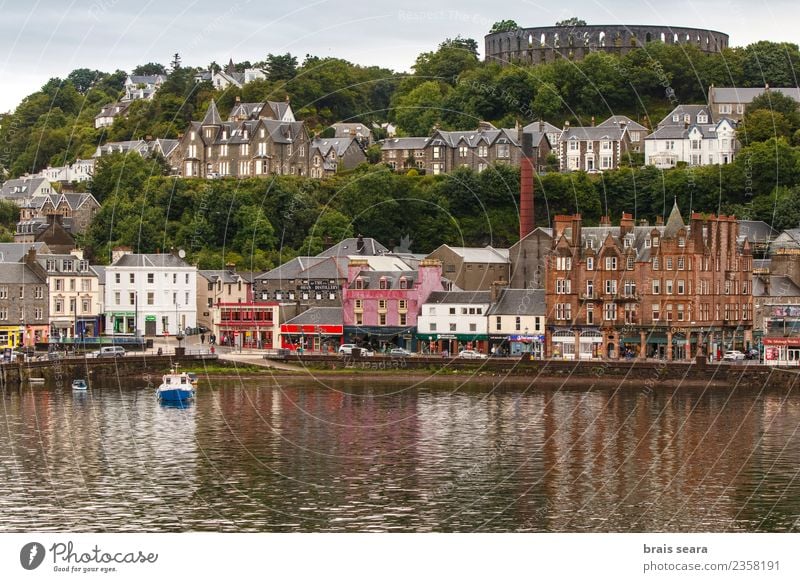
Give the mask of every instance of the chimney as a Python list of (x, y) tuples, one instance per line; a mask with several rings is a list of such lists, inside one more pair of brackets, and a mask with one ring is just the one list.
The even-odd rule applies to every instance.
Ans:
[(365, 246), (364, 240), (362, 235), (360, 233), (357, 238), (356, 247), (357, 253), (360, 254), (364, 254)]
[(633, 232), (634, 228), (634, 221), (631, 214), (627, 213), (623, 213), (622, 218), (620, 222), (620, 236), (623, 236), (628, 233)]
[(237, 104), (241, 103), (241, 98), (238, 94), (235, 98), (235, 103)]
[(656, 216), (656, 221), (655, 226), (664, 226), (664, 221), (663, 216), (658, 216), (657, 218)]
[(564, 123), (564, 129), (568, 129), (570, 127), (570, 123), (567, 119)]
[(553, 241), (555, 242), (559, 239), (566, 229), (571, 226), (572, 217), (568, 215), (557, 215), (554, 217), (553, 228)]
[(234, 263), (226, 263), (225, 265), (225, 269), (230, 272), (235, 272), (236, 268), (236, 264)]
[(287, 94), (285, 97), (285, 102), (288, 103), (290, 102), (290, 96)]
[(603, 227), (610, 227), (611, 225), (611, 221), (609, 216), (608, 215), (604, 215), (600, 217), (600, 226)]
[(508, 282), (502, 280), (494, 281), (491, 285), (491, 302), (495, 303), (498, 301), (501, 291), (508, 286)]
[(145, 141), (149, 142), (153, 140), (152, 136), (150, 135), (146, 135), (145, 137)]
[(771, 296), (771, 276), (770, 274), (766, 274), (762, 276), (762, 280), (764, 284), (764, 295), (768, 297)]
[(596, 122), (595, 120), (595, 116), (592, 116), (591, 119), (591, 126), (594, 127), (595, 127)]
[[(522, 133), (521, 139), (522, 153), (520, 161), (520, 211), (519, 234), (520, 240), (533, 231), (535, 227), (534, 204), (534, 181), (533, 138), (532, 134), (528, 133)], [(520, 133), (523, 131), (519, 129)]]
[(117, 262), (121, 257), (132, 253), (131, 248), (129, 247), (119, 246), (121, 247), (116, 247), (112, 249), (112, 264)]
[(36, 262), (36, 250), (34, 246), (31, 246), (26, 253), (24, 258), (24, 262), (26, 265), (33, 266)]
[(77, 249), (74, 249), (70, 250), (70, 254), (80, 260), (84, 260), (84, 251), (81, 249), (75, 248)]
[(348, 283), (352, 282), (362, 270), (365, 270), (369, 268), (369, 264), (368, 260), (364, 259), (351, 259), (348, 264)]
[(572, 227), (572, 240), (571, 242), (573, 246), (581, 246), (581, 229), (582, 219), (581, 214), (577, 213), (572, 215), (571, 219)]

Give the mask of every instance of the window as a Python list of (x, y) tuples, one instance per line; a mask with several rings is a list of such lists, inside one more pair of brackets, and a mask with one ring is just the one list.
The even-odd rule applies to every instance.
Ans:
[(571, 257), (558, 256), (556, 260), (556, 266), (557, 270), (563, 271), (567, 271), (571, 270)]
[(682, 296), (685, 292), (685, 281), (683, 280), (677, 280), (677, 293)]
[(510, 151), (509, 144), (497, 144), (496, 149), (498, 158), (510, 158)]
[(42, 320), (43, 318), (43, 312), (42, 308), (36, 307), (38, 308), (34, 308), (34, 316), (35, 320)]
[(154, 292), (148, 292), (147, 295), (147, 305), (154, 305)]
[(659, 245), (659, 239), (658, 235), (652, 237), (652, 246), (654, 247), (658, 247)]
[(363, 309), (363, 300), (361, 299), (356, 299), (354, 302), (354, 309), (359, 310)]
[(450, 323), (449, 326), (449, 331), (452, 332), (456, 332), (457, 328), (457, 324), (455, 323)]
[(63, 285), (63, 279), (54, 279), (55, 286), (55, 290), (58, 291), (62, 291), (64, 290)]
[(655, 322), (660, 320), (660, 309), (658, 304), (653, 304), (652, 307), (652, 321)]
[(652, 262), (652, 269), (655, 270), (659, 270), (660, 268), (660, 262), (658, 257), (653, 257)]
[(136, 296), (135, 292), (130, 292), (129, 295), (129, 304), (131, 305), (135, 305), (136, 300)]
[(399, 316), (398, 321), (398, 325), (403, 326), (407, 325), (407, 314), (405, 313), (400, 313)]
[(678, 263), (678, 270), (684, 270), (685, 268), (685, 258), (683, 257), (679, 257), (678, 260), (677, 265)]
[(482, 145), (478, 147), (478, 155), (483, 158), (487, 157), (488, 153), (488, 149), (486, 145)]
[(586, 260), (586, 266), (587, 270), (594, 270), (594, 258), (592, 257), (587, 257)]
[(8, 297), (8, 286), (4, 285), (0, 287), (0, 299), (7, 299)]
[(91, 280), (89, 279), (83, 278), (85, 279), (81, 279), (81, 291), (84, 292), (90, 292), (91, 290)]
[(656, 295), (660, 294), (661, 283), (661, 279), (653, 279), (651, 282), (651, 290), (652, 294)]
[(355, 321), (356, 325), (362, 325), (363, 323), (363, 314), (359, 312), (355, 314)]
[(469, 326), (469, 331), (472, 332), (476, 332), (477, 330), (477, 324), (475, 323), (470, 323)]
[(685, 247), (686, 240), (684, 236), (683, 238), (682, 236), (678, 238), (678, 246), (681, 247)]
[(398, 309), (402, 311), (405, 310), (407, 310), (407, 300), (399, 300), (398, 303)]
[(606, 257), (605, 260), (605, 270), (616, 270), (617, 268), (617, 257)]
[(556, 294), (569, 294), (571, 291), (571, 281), (567, 279), (556, 279)]
[(673, 270), (673, 259), (670, 257), (669, 256), (666, 260), (666, 270)]
[(120, 305), (120, 292), (116, 291), (114, 295), (115, 301), (115, 305)]
[(432, 332), (437, 331), (437, 323), (431, 322), (429, 325), (430, 331)]
[(24, 299), (24, 286), (20, 286), (19, 289), (19, 297), (20, 299)]
[(378, 309), (380, 310), (384, 310), (384, 312), (387, 308), (387, 300), (383, 299), (380, 299), (378, 303)]
[(731, 114), (732, 110), (732, 105), (730, 104), (720, 104), (719, 107), (719, 113), (722, 114)]
[(673, 294), (673, 281), (671, 280), (665, 280), (665, 293), (669, 295)]
[[(589, 326), (594, 324), (594, 307), (591, 303), (586, 306), (586, 322)], [(537, 324), (538, 322), (538, 317), (537, 319)]]
[(614, 303), (604, 303), (604, 321), (615, 321), (617, 318), (617, 305)]
[(64, 303), (63, 299), (57, 299), (56, 298), (54, 308), (55, 306), (55, 311), (58, 315), (59, 314), (63, 313), (64, 309)]
[(677, 310), (677, 320), (680, 321), (684, 321), (685, 317), (684, 305), (683, 304), (679, 304), (676, 306)]
[(586, 283), (586, 297), (591, 299), (594, 295), (593, 290), (593, 281), (591, 280), (587, 280)]
[(496, 316), (495, 321), (496, 331), (501, 331), (502, 327), (502, 317), (500, 316)]
[(384, 326), (385, 326), (387, 321), (386, 318), (386, 313), (380, 313), (379, 316), (379, 325)]
[(617, 280), (606, 280), (604, 285), (604, 289), (606, 294), (616, 295), (617, 291)]
[(459, 149), (459, 157), (463, 157), (461, 158), (467, 157), (468, 153), (468, 147), (466, 146), (459, 146), (458, 151)]
[(134, 273), (130, 273), (129, 276), (129, 280), (131, 284), (134, 284), (135, 282), (135, 275)]
[(557, 303), (556, 306), (556, 320), (571, 320), (571, 304), (565, 303)]
[(626, 297), (631, 297), (635, 296), (636, 292), (636, 282), (633, 280), (626, 280), (624, 283), (624, 293)]
[[(522, 318), (518, 316), (514, 318), (514, 329), (519, 332), (522, 328)], [(498, 319), (500, 319), (499, 316)]]
[(632, 256), (628, 256), (626, 260), (626, 270), (634, 270), (635, 264), (635, 258)]

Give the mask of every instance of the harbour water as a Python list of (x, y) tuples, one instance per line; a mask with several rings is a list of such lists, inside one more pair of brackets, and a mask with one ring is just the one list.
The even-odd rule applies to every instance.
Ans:
[(776, 389), (665, 389), (656, 391), (556, 389), (449, 382), (433, 384), (376, 380), (230, 380), (202, 378), (195, 403), (185, 408), (161, 406), (143, 383), (94, 385), (85, 393), (48, 385), (3, 392), (0, 434), (0, 531), (160, 531), (280, 532), (289, 531), (508, 532), (791, 531), (800, 529), (800, 394)]

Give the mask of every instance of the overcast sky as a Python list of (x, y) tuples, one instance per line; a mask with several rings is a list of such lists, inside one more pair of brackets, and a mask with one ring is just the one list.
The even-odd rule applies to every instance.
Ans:
[(327, 0), (142, 0), (0, 0), (0, 111), (12, 110), (22, 98), (41, 87), (50, 77), (63, 77), (76, 68), (84, 67), (106, 71), (125, 70), (150, 61), (168, 64), (173, 53), (180, 52), (185, 66), (204, 66), (211, 62), (262, 60), (268, 53), (293, 53), (301, 58), (306, 54), (341, 57), (360, 64), (385, 66), (400, 71), (408, 70), (420, 52), (434, 49), (444, 38), (459, 35), (477, 39), (482, 50), (484, 36), (495, 21), (512, 18), (521, 26), (547, 26), (574, 15), (592, 24), (648, 24), (709, 28), (730, 34), (730, 46), (742, 46), (761, 39), (796, 41), (800, 14), (795, 0), (729, 0), (653, 2), (622, 0), (557, 2), (507, 0), (503, 2), (476, 0), (445, 1)]

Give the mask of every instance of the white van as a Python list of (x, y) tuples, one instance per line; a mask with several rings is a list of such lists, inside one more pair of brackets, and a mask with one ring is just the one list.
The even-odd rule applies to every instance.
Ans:
[(107, 346), (101, 348), (98, 357), (120, 357), (124, 356), (126, 352), (124, 348), (120, 346)]

